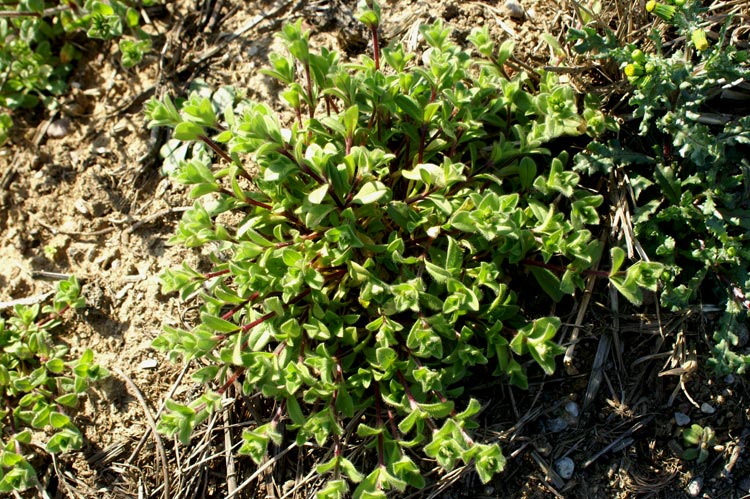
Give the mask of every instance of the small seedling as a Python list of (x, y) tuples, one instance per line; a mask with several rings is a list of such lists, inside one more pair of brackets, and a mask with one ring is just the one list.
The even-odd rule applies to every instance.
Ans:
[[(0, 451), (0, 492), (22, 491), (38, 484), (38, 477), (30, 461), (35, 454), (58, 453), (79, 449), (83, 441), (81, 433), (72, 421), (71, 416), (91, 382), (100, 380), (108, 374), (106, 370), (93, 363), (93, 352), (87, 349), (78, 360), (70, 360), (67, 346), (56, 340), (52, 331), (62, 327), (62, 318), (69, 310), (82, 307), (84, 302), (80, 295), (80, 286), (75, 277), (61, 282), (51, 304), (27, 306), (17, 305), (8, 319), (0, 318), (0, 391), (5, 405), (0, 410), (0, 420), (3, 429)], [(45, 431), (49, 435), (42, 447), (39, 446), (39, 431)]]
[(685, 450), (682, 455), (683, 459), (688, 460), (696, 460), (697, 463), (703, 463), (708, 457), (710, 448), (714, 447), (715, 441), (715, 433), (711, 427), (702, 427), (698, 424), (694, 424), (690, 427), (683, 430), (683, 438)]

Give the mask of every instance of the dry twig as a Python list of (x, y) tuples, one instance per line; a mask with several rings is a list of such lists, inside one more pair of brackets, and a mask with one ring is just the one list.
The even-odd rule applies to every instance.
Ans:
[(125, 373), (117, 367), (113, 367), (113, 371), (124, 380), (138, 400), (144, 412), (148, 424), (151, 429), (156, 447), (161, 460), (162, 468), (162, 472), (164, 483), (164, 495), (165, 499), (170, 499), (170, 482), (168, 466), (165, 449), (162, 443), (161, 438), (156, 428), (156, 423), (145, 400), (140, 390), (132, 379)]

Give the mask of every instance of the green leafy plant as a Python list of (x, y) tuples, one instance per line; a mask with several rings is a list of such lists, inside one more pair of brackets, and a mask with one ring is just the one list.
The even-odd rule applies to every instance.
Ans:
[(715, 433), (711, 427), (702, 427), (697, 424), (692, 424), (690, 427), (683, 430), (683, 438), (685, 449), (681, 457), (686, 460), (696, 460), (697, 463), (703, 463), (708, 457), (709, 451), (715, 444)]
[[(84, 28), (89, 38), (107, 40), (120, 39), (118, 44), (121, 54), (121, 61), (124, 67), (132, 67), (141, 62), (144, 54), (151, 49), (151, 41), (149, 35), (139, 28), (140, 16), (137, 10), (128, 2), (120, 0), (109, 0), (105, 2), (97, 0), (87, 0), (82, 14), (68, 16), (63, 18), (64, 25)], [(150, 5), (154, 1), (144, 2), (144, 5)], [(128, 39), (123, 37), (124, 33), (129, 33)]]
[(85, 31), (89, 37), (106, 40), (119, 39), (122, 66), (129, 67), (137, 65), (151, 48), (150, 37), (139, 27), (140, 19), (135, 3), (118, 0), (101, 1), (87, 0), (82, 6), (73, 0), (25, 0), (17, 3), (14, 10), (0, 12), (0, 109), (5, 108), (11, 112), (0, 113), (0, 145), (7, 139), (7, 134), (12, 124), (11, 111), (21, 108), (32, 108), (42, 104), (48, 108), (54, 108), (57, 104), (55, 99), (66, 91), (67, 81), (73, 62), (81, 56), (71, 38), (79, 31)]
[[(191, 196), (200, 199), (184, 216), (171, 242), (189, 247), (208, 246), (213, 269), (204, 272), (187, 265), (163, 273), (163, 291), (200, 299), (200, 324), (188, 331), (169, 326), (153, 344), (174, 359), (198, 360), (202, 365), (193, 378), (215, 388), (187, 403), (169, 401), (159, 429), (189, 443), (194, 428), (222, 406), (221, 399), (233, 382), (241, 380), (244, 395), (259, 394), (276, 401), (275, 410), (244, 432), (240, 452), (260, 463), (271, 444), (282, 444), (281, 421), (295, 434), (297, 443), (328, 444), (334, 451), (316, 470), (331, 477), (317, 497), (344, 497), (354, 482), (353, 498), (385, 497), (387, 491), (424, 486), (424, 464), (433, 459), (444, 470), (472, 462), (483, 483), (504, 467), (505, 460), (497, 443), (482, 443), (472, 435), (481, 404), (462, 393), (471, 374), (495, 374), (522, 388), (528, 384), (524, 362), (531, 360), (550, 374), (562, 349), (554, 340), (560, 321), (533, 306), (544, 291), (556, 302), (584, 287), (583, 279), (603, 250), (588, 228), (598, 224), (602, 196), (579, 185), (579, 174), (567, 170), (568, 153), (553, 154), (544, 144), (556, 138), (601, 132), (607, 122), (589, 99), (581, 110), (574, 92), (550, 73), (519, 73), (509, 79), (503, 67), (514, 49), (509, 42), (497, 47), (486, 30), (475, 30), (470, 38), (480, 55), (476, 59), (450, 41), (450, 30), (440, 22), (420, 29), (428, 46), (420, 65), (399, 44), (380, 50), (378, 40), (379, 11), (374, 7), (361, 11), (361, 20), (372, 29), (374, 57), (343, 65), (335, 51), (313, 52), (299, 23), (285, 26), (279, 35), (290, 53), (270, 55), (271, 67), (265, 71), (286, 88), (279, 94), (294, 113), (286, 127), (267, 105), (246, 101), (218, 110), (211, 98), (194, 93), (178, 107), (168, 96), (147, 103), (148, 125), (173, 127), (173, 139), (204, 144), (201, 152), (180, 162), (172, 177), (192, 187)], [(600, 274), (636, 300), (643, 285), (655, 290), (661, 265), (645, 263), (622, 271), (624, 253), (613, 249), (613, 271)], [(356, 441), (372, 449), (371, 460), (355, 465), (345, 449)], [(344, 430), (353, 421), (355, 434)]]
[(82, 435), (72, 421), (70, 414), (77, 407), (79, 399), (86, 391), (90, 382), (99, 380), (107, 375), (107, 371), (93, 363), (93, 353), (88, 349), (78, 360), (70, 360), (67, 346), (57, 341), (52, 332), (62, 324), (62, 317), (67, 311), (85, 305), (80, 295), (80, 285), (74, 277), (60, 283), (51, 305), (16, 306), (8, 319), (0, 318), (0, 387), (4, 404), (0, 411), (2, 426), (2, 446), (0, 450), (0, 492), (21, 491), (39, 484), (32, 462), (38, 452), (57, 453), (78, 449), (82, 446)]
[[(65, 79), (71, 68), (70, 60), (63, 60), (60, 54), (72, 49), (72, 45), (63, 46), (60, 51), (53, 47), (52, 41), (61, 36), (63, 32), (62, 27), (50, 25), (43, 18), (34, 16), (30, 12), (28, 17), (0, 18), (0, 85), (0, 107), (11, 109), (36, 107), (41, 101), (51, 106), (54, 96), (62, 94), (66, 86)], [(25, 3), (20, 3), (17, 8), (19, 12), (24, 12)]]
[(750, 115), (715, 111), (722, 106), (723, 91), (750, 79), (747, 50), (739, 50), (730, 43), (727, 34), (731, 19), (717, 32), (708, 33), (701, 4), (695, 1), (675, 2), (668, 4), (648, 2), (647, 9), (659, 18), (658, 22), (668, 22), (686, 42), (673, 45), (668, 54), (662, 47), (661, 35), (655, 30), (651, 38), (654, 51), (631, 44), (619, 46), (613, 32), (599, 34), (593, 26), (571, 31), (570, 38), (579, 52), (599, 51), (591, 57), (607, 58), (617, 62), (632, 85), (630, 101), (634, 117), (639, 120), (639, 138), (628, 139), (628, 133), (620, 134), (626, 139), (591, 143), (586, 154), (578, 155), (575, 170), (597, 173), (614, 171), (627, 176), (632, 193), (634, 234), (650, 257), (665, 264), (667, 270), (661, 295), (661, 303), (674, 311), (686, 309), (700, 300), (704, 303), (725, 303), (725, 314), (715, 325), (712, 365), (720, 372), (744, 372), (750, 364), (750, 356), (737, 350), (741, 330), (750, 310), (750, 247), (748, 243), (750, 190)]

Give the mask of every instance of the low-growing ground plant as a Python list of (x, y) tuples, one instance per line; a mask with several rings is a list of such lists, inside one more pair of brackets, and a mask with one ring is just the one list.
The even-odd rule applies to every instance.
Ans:
[(22, 108), (33, 108), (41, 104), (48, 108), (56, 107), (56, 97), (65, 93), (67, 86), (67, 78), (75, 62), (81, 55), (73, 39), (78, 32), (85, 32), (90, 39), (118, 40), (123, 67), (131, 67), (139, 63), (151, 47), (150, 37), (139, 27), (140, 17), (137, 8), (152, 2), (135, 3), (128, 0), (111, 0), (107, 1), (89, 0), (82, 4), (72, 0), (24, 0), (16, 3), (14, 9), (0, 11), (0, 145), (7, 140), (7, 134), (12, 124), (11, 111)]
[(695, 460), (699, 464), (705, 462), (708, 458), (710, 449), (715, 445), (716, 439), (714, 430), (708, 426), (703, 427), (697, 424), (693, 424), (683, 430), (683, 441), (685, 448), (681, 457), (686, 460)]
[(0, 454), (0, 492), (6, 493), (25, 490), (39, 485), (37, 471), (45, 453), (55, 454), (81, 448), (83, 440), (81, 433), (72, 420), (71, 416), (91, 382), (100, 380), (108, 374), (106, 370), (93, 363), (93, 352), (87, 349), (79, 359), (70, 359), (69, 348), (54, 335), (55, 330), (61, 328), (63, 317), (69, 310), (82, 307), (84, 302), (80, 295), (80, 286), (74, 276), (68, 280), (61, 282), (51, 303), (47, 305), (16, 305), (8, 319), (0, 317), (0, 389), (4, 406), (0, 407), (0, 427), (2, 431)]
[[(581, 100), (552, 73), (507, 72), (513, 43), (496, 44), (484, 29), (471, 33), (476, 57), (451, 42), (450, 30), (440, 22), (420, 29), (427, 47), (419, 60), (398, 44), (379, 49), (379, 12), (376, 6), (359, 14), (373, 34), (373, 56), (344, 64), (334, 50), (313, 51), (299, 23), (285, 26), (280, 34), (289, 54), (271, 54), (268, 74), (284, 87), (279, 94), (292, 112), (284, 122), (267, 105), (246, 101), (219, 110), (210, 97), (194, 93), (186, 100), (151, 100), (146, 108), (150, 126), (173, 126), (173, 139), (203, 144), (171, 174), (176, 181), (192, 186), (191, 196), (200, 200), (184, 216), (171, 243), (209, 249), (212, 269), (199, 270), (186, 264), (163, 274), (163, 290), (200, 302), (200, 323), (189, 331), (169, 326), (153, 344), (175, 360), (196, 361), (200, 367), (192, 377), (210, 388), (197, 400), (169, 401), (159, 429), (188, 443), (196, 426), (222, 407), (223, 396), (239, 381), (243, 396), (260, 394), (275, 403), (244, 431), (241, 452), (260, 464), (270, 447), (289, 439), (322, 447), (318, 472), (331, 478), (316, 494), (322, 498), (345, 497), (354, 482), (353, 498), (386, 497), (386, 491), (425, 486), (426, 471), (436, 463), (444, 470), (471, 463), (484, 483), (506, 463), (498, 443), (481, 439), (475, 432), (482, 403), (464, 393), (470, 376), (498, 376), (519, 387), (527, 387), (527, 366), (534, 364), (550, 374), (562, 349), (554, 340), (561, 321), (542, 309), (584, 288), (584, 277), (605, 250), (590, 230), (600, 222), (601, 194), (580, 185), (579, 175), (569, 169), (567, 152), (553, 153), (546, 145), (560, 137), (602, 133), (608, 122), (591, 99)], [(614, 247), (610, 271), (596, 271), (636, 302), (643, 286), (655, 291), (663, 266), (642, 261), (624, 270), (625, 251)], [(370, 448), (366, 458), (351, 456), (353, 445)]]
[(720, 304), (724, 309), (723, 317), (715, 323), (712, 365), (720, 372), (744, 372), (750, 364), (750, 355), (737, 350), (750, 308), (750, 216), (750, 116), (737, 105), (737, 85), (750, 80), (747, 50), (740, 50), (731, 43), (727, 31), (732, 24), (731, 16), (717, 31), (711, 31), (700, 1), (675, 1), (670, 3), (647, 1), (646, 10), (655, 16), (659, 29), (665, 24), (677, 32), (669, 49), (662, 46), (662, 33), (655, 29), (648, 43), (620, 45), (613, 32), (601, 32), (593, 22), (580, 30), (571, 30), (569, 38), (578, 52), (616, 62), (632, 85), (630, 102), (640, 137), (633, 137), (623, 128), (620, 139), (590, 143), (588, 153), (577, 156), (576, 170), (591, 173), (615, 172), (629, 184), (632, 194), (634, 235), (650, 257), (666, 266), (660, 302), (673, 311), (683, 311), (697, 303)]

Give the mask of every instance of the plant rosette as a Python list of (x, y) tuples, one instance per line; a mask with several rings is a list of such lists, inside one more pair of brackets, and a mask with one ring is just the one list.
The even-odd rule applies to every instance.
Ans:
[[(354, 498), (385, 497), (386, 491), (425, 486), (425, 472), (435, 461), (444, 471), (470, 462), (484, 483), (506, 465), (498, 443), (475, 437), (481, 402), (464, 393), (470, 376), (494, 374), (522, 388), (528, 385), (525, 363), (531, 361), (550, 374), (562, 349), (554, 340), (561, 321), (524, 306), (531, 300), (559, 301), (583, 288), (584, 277), (603, 252), (589, 228), (598, 224), (602, 196), (579, 185), (579, 175), (568, 170), (566, 152), (553, 157), (544, 144), (563, 136), (576, 136), (602, 128), (604, 120), (592, 100), (581, 109), (571, 88), (549, 73), (523, 73), (508, 78), (504, 68), (513, 50), (512, 42), (496, 46), (485, 30), (475, 30), (469, 38), (480, 55), (476, 58), (450, 41), (450, 30), (440, 22), (420, 29), (428, 46), (419, 65), (399, 44), (380, 49), (377, 37), (380, 12), (375, 6), (360, 13), (373, 35), (374, 55), (345, 65), (334, 51), (313, 52), (299, 23), (285, 26), (280, 35), (289, 53), (271, 54), (268, 74), (286, 87), (280, 94), (293, 113), (293, 121), (284, 126), (268, 105), (245, 101), (221, 108), (216, 97), (194, 93), (185, 101), (151, 100), (146, 108), (150, 126), (172, 126), (174, 139), (199, 144), (171, 175), (176, 181), (192, 186), (191, 195), (199, 200), (183, 218), (171, 242), (189, 247), (208, 246), (213, 269), (200, 271), (187, 265), (163, 273), (163, 291), (180, 293), (183, 299), (200, 298), (200, 323), (189, 331), (168, 326), (153, 345), (175, 359), (199, 359), (203, 366), (193, 378), (211, 387), (201, 398), (183, 403), (169, 401), (159, 429), (188, 443), (196, 426), (222, 407), (222, 396), (239, 379), (244, 395), (259, 393), (275, 402), (274, 408), (244, 432), (240, 452), (260, 463), (270, 446), (282, 444), (281, 421), (299, 445), (309, 442), (334, 449), (316, 471), (331, 477), (317, 497), (343, 497), (355, 482)], [(637, 302), (643, 286), (655, 290), (661, 265), (643, 262), (621, 271), (625, 253), (612, 249), (613, 269), (601, 274)], [(348, 451), (361, 442), (372, 451), (355, 467)]]

